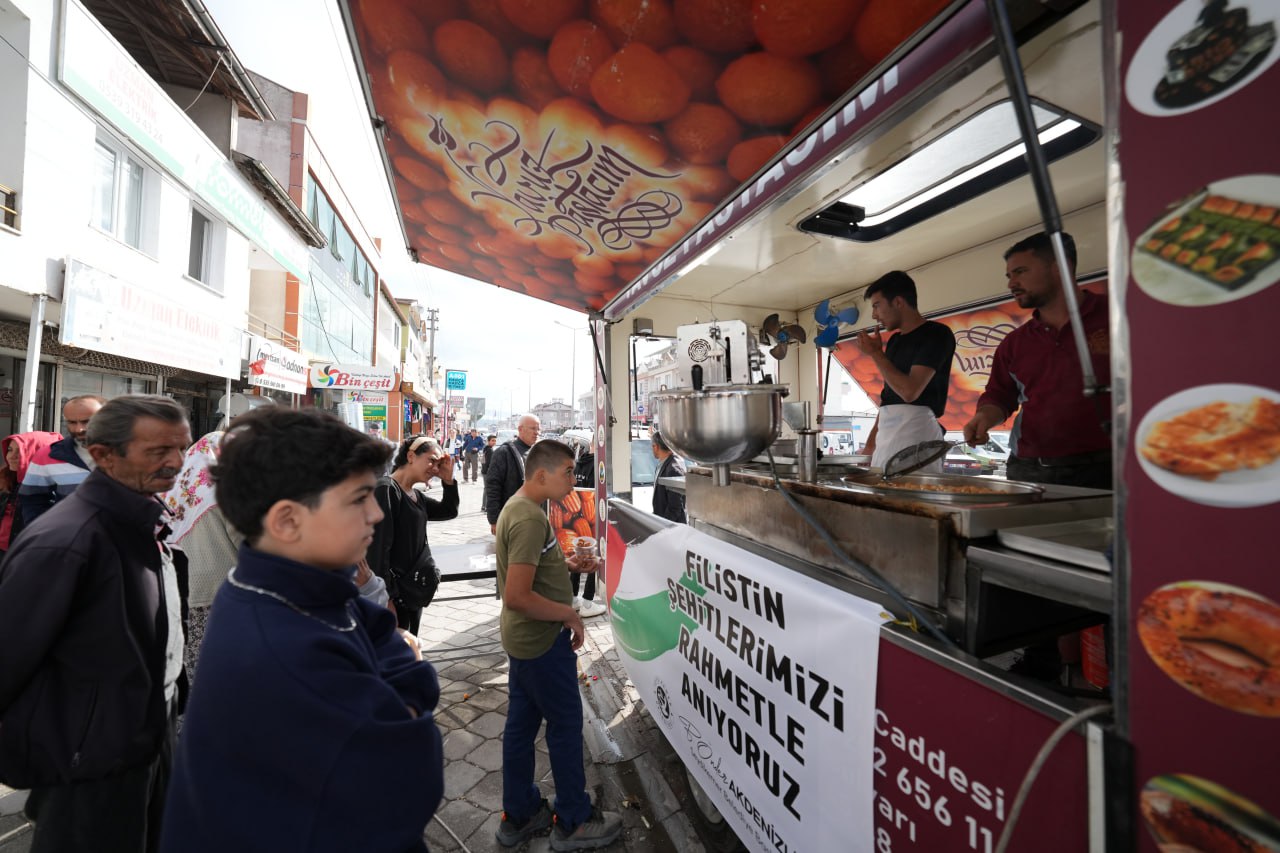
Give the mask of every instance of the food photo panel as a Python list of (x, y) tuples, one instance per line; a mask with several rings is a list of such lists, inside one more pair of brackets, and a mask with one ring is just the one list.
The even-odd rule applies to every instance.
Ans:
[(1248, 297), (1274, 284), (1280, 277), (1280, 175), (1245, 175), (1214, 182), (1172, 205), (1135, 240), (1131, 261), (1133, 277), (1146, 293), (1163, 302), (1184, 306), (1213, 305)]
[(1280, 0), (1186, 0), (1174, 6), (1143, 40), (1126, 75), (1125, 87), (1128, 100), (1137, 111), (1154, 116), (1175, 115), (1200, 109), (1230, 96), (1262, 75), (1277, 60), (1276, 21), (1280, 16)]

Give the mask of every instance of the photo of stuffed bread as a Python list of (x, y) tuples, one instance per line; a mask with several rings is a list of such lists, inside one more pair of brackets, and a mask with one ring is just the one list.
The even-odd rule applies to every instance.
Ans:
[(1142, 439), (1140, 450), (1144, 458), (1159, 467), (1181, 475), (1211, 480), (1224, 473), (1266, 467), (1280, 459), (1280, 404), (1260, 396), (1241, 402), (1216, 401), (1184, 411), (1154, 425)]
[(1225, 585), (1199, 582), (1185, 582), (1162, 587), (1149, 594), (1138, 607), (1137, 628), (1140, 641), (1155, 664), (1170, 678), (1203, 699), (1240, 713), (1269, 717), (1280, 717), (1280, 605), (1247, 591)]
[(1140, 809), (1145, 822), (1162, 853), (1272, 853), (1280, 849), (1280, 825), (1254, 803), (1206, 779), (1182, 774), (1156, 776), (1147, 783), (1140, 796)]

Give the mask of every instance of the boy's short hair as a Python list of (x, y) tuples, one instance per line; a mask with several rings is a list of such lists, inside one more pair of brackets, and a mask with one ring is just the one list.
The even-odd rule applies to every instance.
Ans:
[(658, 430), (651, 433), (651, 444), (664, 452), (670, 452), (669, 446)]
[(385, 468), (392, 449), (386, 443), (351, 428), (333, 415), (316, 409), (293, 410), (280, 407), (264, 407), (240, 417), (224, 439), (218, 464), (210, 469), (216, 484), (216, 503), (226, 518), (253, 546), (264, 531), (262, 521), (271, 507), (281, 500), (293, 500), (312, 508), (317, 507), (324, 492), (355, 474), (369, 472), (379, 475)]
[(914, 281), (905, 271), (895, 270), (885, 274), (867, 287), (864, 296), (868, 301), (878, 293), (882, 293), (886, 301), (891, 303), (896, 297), (902, 297), (910, 307), (917, 308), (917, 289)]
[(531, 479), (533, 473), (537, 470), (545, 470), (549, 472), (554, 472), (557, 466), (567, 462), (575, 462), (575, 455), (573, 449), (561, 442), (554, 439), (542, 439), (534, 444), (527, 454), (525, 459), (526, 479)]

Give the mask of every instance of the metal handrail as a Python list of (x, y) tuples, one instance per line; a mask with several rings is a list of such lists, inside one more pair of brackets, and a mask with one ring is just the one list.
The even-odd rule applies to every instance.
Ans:
[(296, 352), (301, 352), (300, 339), (296, 336), (289, 333), (269, 323), (263, 319), (251, 313), (247, 313), (247, 330), (252, 334), (256, 334), (269, 340), (279, 343)]

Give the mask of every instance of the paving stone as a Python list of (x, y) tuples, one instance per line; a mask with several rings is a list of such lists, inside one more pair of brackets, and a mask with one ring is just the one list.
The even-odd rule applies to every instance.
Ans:
[(465, 761), (454, 760), (447, 764), (444, 775), (445, 785), (444, 793), (446, 798), (453, 799), (461, 797), (485, 776), (485, 771)]
[(501, 771), (503, 760), (501, 739), (489, 739), (477, 745), (470, 753), (465, 756), (467, 761), (488, 772)]
[(436, 714), (437, 724), (442, 728), (454, 729), (466, 727), (480, 715), (482, 711), (471, 706), (467, 702), (454, 704), (443, 710), (438, 710)]
[(465, 758), (480, 746), (487, 741), (484, 737), (472, 731), (464, 730), (451, 731), (448, 736), (444, 738), (443, 752), (445, 759), (451, 761)]
[[(510, 849), (501, 847), (496, 841), (495, 832), (501, 820), (501, 815), (499, 811), (491, 816), (469, 836), (464, 839), (468, 849), (475, 853), (496, 853), (500, 851)], [(509, 848), (518, 850), (520, 848)]]
[(471, 834), (491, 816), (492, 811), (476, 805), (464, 798), (446, 802), (437, 813), (440, 818), (459, 838), (464, 839)]
[(491, 711), (497, 710), (506, 706), (509, 697), (506, 689), (496, 689), (487, 687), (472, 694), (468, 701), (475, 707)]
[(501, 734), (505, 726), (505, 715), (490, 711), (484, 714), (470, 724), (469, 730), (488, 738), (496, 737)]

